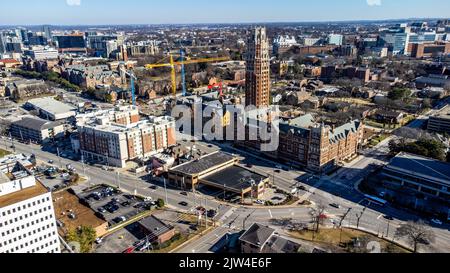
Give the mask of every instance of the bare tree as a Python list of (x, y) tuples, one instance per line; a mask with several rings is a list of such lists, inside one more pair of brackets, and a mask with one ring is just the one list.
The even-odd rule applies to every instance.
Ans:
[(397, 230), (395, 236), (402, 238), (406, 238), (409, 243), (413, 246), (414, 253), (416, 253), (419, 245), (426, 245), (434, 242), (435, 238), (434, 233), (429, 226), (425, 224), (422, 220), (415, 222), (409, 221), (405, 224), (401, 224)]
[(326, 207), (323, 203), (318, 203), (316, 208), (314, 208), (310, 211), (310, 215), (312, 219), (312, 223), (314, 223), (314, 232), (318, 233), (320, 225), (323, 220), (325, 215), (324, 214)]

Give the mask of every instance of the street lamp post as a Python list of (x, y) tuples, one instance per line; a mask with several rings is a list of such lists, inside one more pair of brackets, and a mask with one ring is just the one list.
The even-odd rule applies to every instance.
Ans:
[(59, 147), (57, 147), (57, 154), (59, 163), (61, 170), (63, 168), (62, 165), (60, 154), (59, 149)]
[(165, 196), (166, 204), (168, 204), (168, 197), (166, 184), (166, 180), (167, 179), (163, 178), (165, 192)]
[(120, 191), (120, 177), (118, 176), (120, 176), (119, 172), (115, 173), (117, 174), (117, 180), (118, 188)]

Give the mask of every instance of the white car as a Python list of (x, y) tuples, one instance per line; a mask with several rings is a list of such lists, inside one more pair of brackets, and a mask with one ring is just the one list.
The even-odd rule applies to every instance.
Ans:
[(98, 238), (94, 241), (98, 244), (101, 244), (103, 240), (102, 238)]
[(432, 219), (431, 222), (438, 225), (442, 225), (443, 224), (440, 220), (436, 219)]
[(260, 200), (256, 200), (255, 203), (260, 205), (264, 205), (264, 201)]

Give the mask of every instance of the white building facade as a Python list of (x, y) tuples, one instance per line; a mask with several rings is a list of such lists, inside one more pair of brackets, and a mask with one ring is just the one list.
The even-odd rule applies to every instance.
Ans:
[(51, 193), (27, 171), (28, 161), (18, 156), (12, 156), (0, 159), (1, 170), (0, 185), (0, 253), (60, 253), (61, 251), (54, 210)]

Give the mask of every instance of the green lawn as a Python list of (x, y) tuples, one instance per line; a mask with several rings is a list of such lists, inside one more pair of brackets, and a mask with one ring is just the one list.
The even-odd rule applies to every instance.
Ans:
[[(307, 230), (299, 232), (290, 232), (292, 237), (316, 243), (321, 246), (326, 248), (328, 247), (341, 248), (340, 242), (349, 243), (354, 238), (368, 237), (371, 241), (378, 242), (381, 247), (383, 252), (406, 253), (410, 253), (409, 250), (373, 235), (362, 231), (352, 229), (342, 228), (342, 234), (340, 229), (327, 229), (321, 228), (318, 233), (314, 233), (313, 231)], [(342, 250), (346, 252), (350, 251), (350, 249), (342, 248)], [(313, 237), (313, 232), (314, 234), (314, 240)]]

